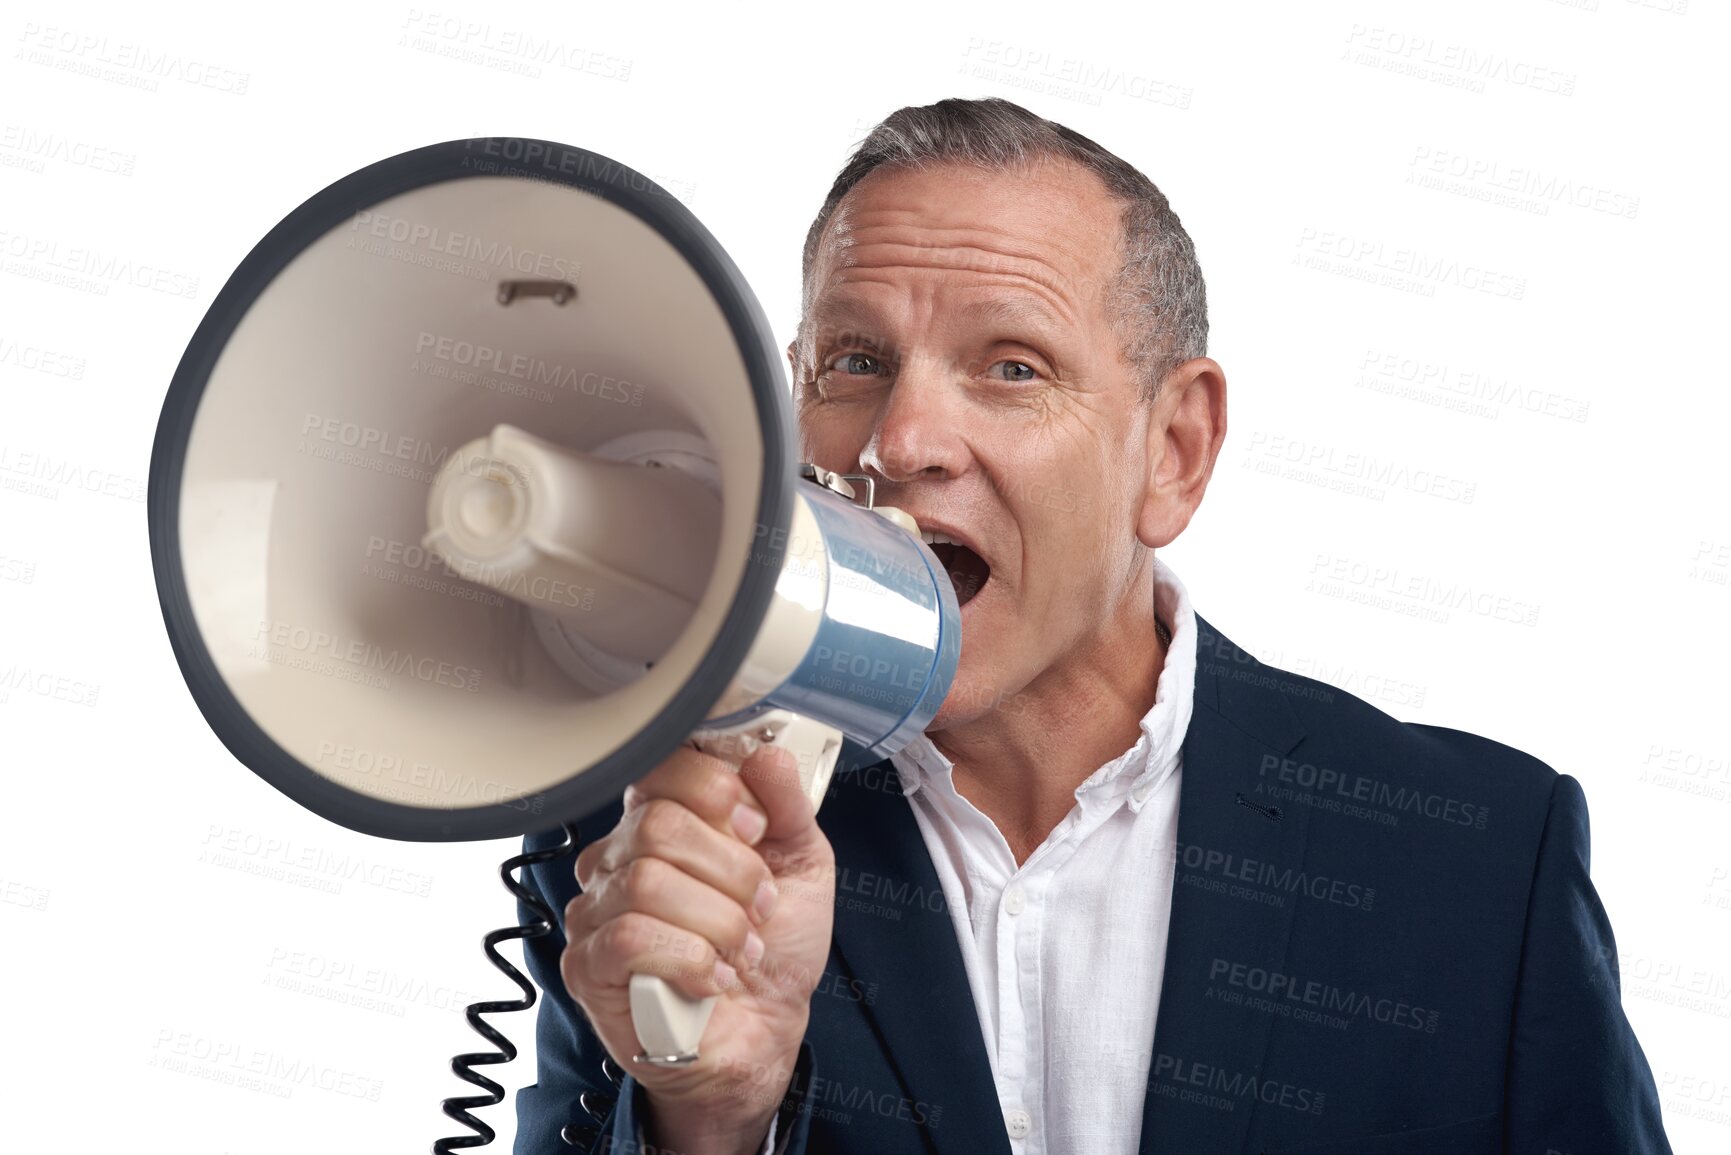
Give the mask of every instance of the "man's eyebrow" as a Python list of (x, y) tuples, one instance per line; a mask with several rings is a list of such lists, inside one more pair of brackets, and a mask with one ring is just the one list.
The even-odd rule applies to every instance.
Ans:
[(882, 330), (882, 324), (874, 309), (869, 305), (851, 298), (838, 298), (830, 297), (815, 305), (809, 321), (815, 326), (833, 326), (849, 324), (874, 330)]

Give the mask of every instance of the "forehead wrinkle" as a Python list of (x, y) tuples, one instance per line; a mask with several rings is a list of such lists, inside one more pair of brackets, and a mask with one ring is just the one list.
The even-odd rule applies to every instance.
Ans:
[[(1069, 163), (1047, 164), (1045, 158), (1034, 158), (1030, 166), (1018, 166), (1014, 172), (1026, 177), (1006, 198), (989, 198), (985, 208), (974, 204), (966, 192), (1001, 180), (1002, 173), (944, 166), (937, 171), (889, 169), (871, 172), (837, 205), (820, 241), (807, 290), (808, 305), (820, 286), (848, 266), (891, 265), (898, 268), (943, 267), (1020, 275), (1047, 291), (1041, 295), (1068, 320), (1090, 312), (1089, 305), (1122, 270), (1120, 216), (1098, 177)], [(1062, 195), (1021, 196), (1023, 189), (1036, 194), (1048, 186)]]
[[(1063, 325), (1075, 327), (1080, 324), (1076, 309), (1059, 284), (1018, 271), (1004, 270), (983, 275), (966, 287), (1010, 290), (1014, 294), (1026, 294), (1045, 304), (1046, 309), (1025, 302), (1017, 295), (989, 299), (960, 306), (959, 312), (976, 316), (982, 321), (1056, 320)], [(932, 272), (930, 265), (873, 264), (852, 266), (835, 270), (840, 283), (829, 293), (822, 293), (812, 312), (813, 320), (820, 323), (856, 315), (881, 325), (881, 314), (869, 298), (852, 293), (832, 294), (852, 284), (881, 284), (894, 289), (901, 285), (893, 276), (869, 273)]]
[[(935, 249), (956, 247), (997, 250), (1008, 257), (1043, 260), (1053, 248), (1060, 257), (1072, 251), (1071, 245), (1090, 242), (1118, 219), (1111, 213), (1092, 212), (1084, 205), (1072, 203), (1057, 212), (1047, 200), (1030, 211), (1026, 205), (1010, 204), (985, 212), (967, 203), (965, 195), (960, 199), (950, 196), (911, 208), (871, 203), (850, 205), (833, 237), (857, 248), (876, 243), (894, 243), (898, 235), (914, 234), (916, 247)], [(887, 242), (879, 239), (884, 232), (892, 234)]]
[(1083, 280), (1081, 267), (1073, 261), (1066, 268), (1051, 259), (1068, 255), (1060, 246), (1049, 252), (1016, 245), (1017, 234), (977, 226), (944, 229), (932, 228), (922, 230), (938, 238), (957, 233), (957, 239), (908, 240), (897, 237), (877, 239), (869, 234), (892, 226), (855, 230), (847, 245), (836, 252), (835, 268), (865, 267), (942, 268), (991, 273), (1021, 274), (1061, 292), (1062, 282)]
[[(910, 211), (877, 210), (869, 215), (895, 218), (881, 221), (863, 221), (856, 217), (834, 238), (841, 241), (843, 231), (848, 249), (858, 249), (878, 245), (908, 247), (939, 253), (952, 249), (974, 249), (984, 252), (995, 251), (1008, 258), (1041, 259), (1041, 254), (1035, 249), (1019, 243), (1024, 239), (1017, 229), (993, 227), (990, 223), (974, 222), (963, 225), (941, 225), (929, 223), (924, 213)], [(919, 235), (917, 240), (902, 239), (910, 232)]]

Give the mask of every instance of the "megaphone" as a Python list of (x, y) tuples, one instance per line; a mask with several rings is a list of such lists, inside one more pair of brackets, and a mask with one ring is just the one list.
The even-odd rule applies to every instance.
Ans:
[[(238, 760), (306, 809), (360, 832), (401, 840), (479, 840), (539, 832), (598, 810), (693, 735), (717, 749), (772, 741), (795, 748), (814, 807), (838, 759), (862, 765), (889, 756), (923, 731), (947, 695), (961, 645), (953, 584), (907, 514), (876, 505), (872, 482), (798, 462), (788, 394), (771, 331), (746, 281), (717, 241), (678, 200), (629, 167), (582, 148), (536, 139), (491, 137), (448, 141), (387, 158), (336, 181), (290, 212), (244, 258), (197, 327), (166, 395), (153, 447), (147, 504), (153, 565), (164, 619), (181, 672), (205, 720)], [(677, 1065), (694, 1059), (712, 1000), (687, 1000), (658, 978), (637, 975), (630, 986), (642, 1061)]]

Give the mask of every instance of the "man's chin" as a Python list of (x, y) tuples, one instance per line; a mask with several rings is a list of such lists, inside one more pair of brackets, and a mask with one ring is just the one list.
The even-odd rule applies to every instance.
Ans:
[(962, 606), (962, 647), (954, 677), (941, 709), (925, 729), (931, 731), (965, 725), (995, 713), (1014, 713), (1022, 705), (1017, 693), (1025, 684), (1014, 675), (1013, 663), (1005, 656), (1006, 647), (1012, 655), (1019, 641), (1020, 623), (1012, 605), (1004, 603), (1003, 593), (990, 582)]
[(926, 728), (928, 732), (965, 725), (994, 714), (1014, 714), (1021, 705), (1021, 695), (1006, 688), (1005, 679), (995, 676), (990, 668), (982, 669), (984, 655), (975, 652), (971, 655), (964, 647), (964, 653), (943, 705)]

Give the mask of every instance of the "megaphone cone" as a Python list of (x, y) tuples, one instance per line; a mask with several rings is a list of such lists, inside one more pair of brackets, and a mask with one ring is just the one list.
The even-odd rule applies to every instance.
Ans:
[[(179, 667), (209, 725), (239, 760), (305, 808), (361, 832), (410, 841), (483, 839), (537, 832), (597, 810), (690, 737), (796, 743), (814, 806), (837, 756), (877, 761), (919, 734), (943, 704), (959, 653), (959, 617), (951, 584), (904, 514), (857, 504), (848, 479), (796, 463), (787, 392), (770, 329), (739, 271), (707, 230), (670, 194), (616, 161), (566, 144), (517, 138), (478, 138), (431, 145), (369, 165), (312, 196), (266, 235), (227, 281), (193, 336), (166, 396), (153, 448), (147, 509), (158, 594)], [(693, 1056), (708, 1010), (641, 976), (632, 998), (645, 1054), (673, 1063)]]

